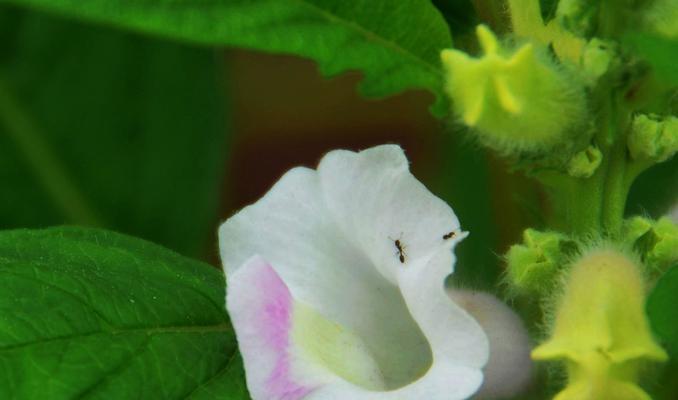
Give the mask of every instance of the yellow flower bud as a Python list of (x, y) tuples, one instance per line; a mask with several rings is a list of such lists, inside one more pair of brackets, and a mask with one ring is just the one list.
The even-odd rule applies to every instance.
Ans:
[(554, 399), (559, 400), (650, 400), (649, 396), (637, 385), (641, 365), (648, 360), (665, 361), (668, 357), (664, 350), (655, 343), (644, 311), (645, 295), (644, 281), (638, 266), (626, 256), (616, 251), (603, 249), (590, 252), (574, 264), (569, 274), (555, 314), (555, 324), (549, 340), (532, 351), (532, 358), (539, 360), (564, 360), (567, 366), (568, 384)]
[(453, 99), (455, 109), (465, 124), (476, 129), (482, 139), (490, 146), (503, 151), (532, 151), (547, 148), (566, 140), (565, 133), (574, 127), (582, 120), (585, 113), (585, 102), (582, 86), (567, 77), (566, 73), (545, 55), (541, 55), (533, 43), (525, 44), (514, 53), (502, 47), (493, 33), (481, 24), (477, 29), (477, 35), (484, 52), (482, 58), (473, 58), (460, 51), (451, 49), (442, 51), (442, 60), (447, 73), (446, 93)]

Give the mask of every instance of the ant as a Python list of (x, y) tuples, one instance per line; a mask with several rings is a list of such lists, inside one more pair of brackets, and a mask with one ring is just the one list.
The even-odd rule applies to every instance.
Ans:
[(405, 250), (405, 246), (401, 241), (400, 239), (392, 239), (397, 250), (399, 261), (404, 264), (405, 262), (405, 255), (406, 257)]
[(457, 233), (455, 232), (457, 231), (452, 231), (448, 233), (443, 235), (443, 240), (447, 240), (455, 237)]

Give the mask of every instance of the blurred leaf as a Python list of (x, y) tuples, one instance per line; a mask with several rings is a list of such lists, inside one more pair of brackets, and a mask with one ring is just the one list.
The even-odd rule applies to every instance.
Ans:
[(447, 202), (453, 209), (460, 221), (462, 229), (471, 233), (455, 250), (458, 259), (453, 277), (454, 284), (477, 289), (493, 290), (500, 275), (498, 249), (498, 224), (493, 215), (492, 192), (490, 186), (491, 178), (486, 154), (476, 145), (460, 137), (463, 132), (443, 132), (440, 148), (442, 163), (438, 181), (433, 184), (434, 192)]
[(1, 7), (0, 20), (13, 21), (14, 30), (0, 29), (3, 52), (0, 56), (0, 195), (0, 228), (37, 227), (67, 223), (105, 226), (152, 240), (188, 255), (203, 254), (215, 228), (225, 151), (224, 108), (218, 76), (219, 64), (213, 52), (72, 23)]
[(77, 228), (55, 228), (46, 230), (21, 230), (0, 232), (0, 276), (4, 292), (0, 299), (0, 399), (63, 399), (86, 398), (131, 399), (247, 399), (242, 368), (239, 359), (234, 335), (224, 308), (225, 283), (222, 273), (209, 266), (180, 256), (168, 250), (141, 240), (100, 230)]
[(660, 278), (648, 299), (646, 308), (649, 316), (652, 327), (662, 344), (673, 358), (678, 356), (678, 319), (676, 319), (676, 307), (678, 304), (678, 266), (675, 266), (670, 269)]
[(668, 84), (673, 86), (678, 85), (678, 64), (676, 61), (676, 54), (678, 54), (678, 40), (649, 33), (634, 33), (626, 35), (625, 40), (626, 44), (632, 48), (636, 53), (647, 61), (651, 65), (658, 77)]
[(678, 201), (678, 157), (673, 157), (672, 159), (663, 163), (654, 166), (640, 175), (634, 183), (631, 189), (627, 206), (627, 214), (645, 214), (657, 219), (668, 212), (671, 205)]
[(552, 20), (555, 16), (557, 9), (558, 4), (558, 0), (540, 0), (540, 8), (542, 16), (545, 24)]
[(472, 31), (479, 22), (472, 4), (471, 0), (432, 0), (432, 2), (439, 10), (447, 22), (456, 40), (456, 34), (464, 34), (470, 31)]
[(446, 22), (428, 0), (402, 0), (395, 3), (391, 0), (232, 0), (228, 1), (206, 0), (198, 2), (189, 0), (87, 0), (0, 0), (2, 2), (28, 6), (88, 20), (204, 44), (238, 46), (279, 53), (294, 54), (316, 60), (323, 74), (334, 75), (349, 70), (361, 70), (366, 74), (360, 90), (367, 96), (385, 96), (409, 89), (427, 89), (436, 94), (438, 101), (431, 111), (440, 116), (448, 112), (442, 91), (439, 51), (452, 45)]

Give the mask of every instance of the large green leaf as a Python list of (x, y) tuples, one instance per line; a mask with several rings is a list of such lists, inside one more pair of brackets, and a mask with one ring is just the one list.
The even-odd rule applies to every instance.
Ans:
[(218, 57), (210, 50), (193, 48), (106, 29), (87, 26), (7, 7), (0, 7), (0, 178), (0, 228), (39, 227), (69, 223), (104, 226), (152, 240), (188, 255), (200, 255), (213, 248), (211, 232), (215, 231), (225, 152), (224, 106), (221, 94)]
[(658, 379), (652, 399), (660, 400), (672, 400), (677, 398), (678, 394), (678, 319), (676, 319), (676, 308), (678, 304), (678, 265), (668, 270), (659, 280), (648, 298), (646, 307), (651, 325), (658, 339), (670, 355), (670, 360), (664, 369), (664, 374)]
[(663, 275), (650, 295), (647, 302), (647, 310), (652, 327), (664, 346), (672, 357), (678, 357), (678, 319), (676, 319), (676, 308), (678, 305), (678, 266), (674, 266)]
[(208, 265), (185, 258), (165, 249), (141, 240), (100, 230), (77, 228), (55, 228), (44, 230), (21, 230), (0, 232), (0, 279), (3, 285), (0, 300), (0, 399), (67, 399), (84, 398), (129, 399), (247, 399), (242, 370), (232, 329), (224, 308), (225, 285), (222, 273)]
[(441, 91), (442, 87), (439, 65), (439, 51), (451, 45), (450, 33), (443, 18), (429, 0), (285, 0), (87, 0), (0, 0), (2, 2), (28, 6), (75, 17), (204, 44), (238, 46), (273, 52), (293, 54), (315, 59), (324, 75), (332, 75), (349, 70), (364, 71), (365, 78), (361, 85), (362, 93), (371, 96), (385, 96), (409, 89), (428, 89), (437, 95), (438, 100), (432, 111), (438, 115), (444, 115), (447, 110)]

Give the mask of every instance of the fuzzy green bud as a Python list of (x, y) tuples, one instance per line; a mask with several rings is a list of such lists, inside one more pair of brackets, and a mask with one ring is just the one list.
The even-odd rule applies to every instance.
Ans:
[(654, 342), (644, 309), (645, 301), (645, 283), (639, 268), (632, 259), (614, 250), (599, 249), (590, 252), (574, 263), (565, 282), (562, 296), (559, 300), (550, 339), (533, 350), (532, 357), (538, 360), (563, 360), (566, 364), (568, 375), (568, 385), (556, 396), (554, 400), (650, 400), (649, 396), (637, 384), (641, 367), (647, 361), (664, 361), (668, 358), (666, 352)]
[(571, 159), (567, 167), (569, 175), (578, 178), (588, 178), (594, 174), (602, 162), (603, 156), (601, 152), (597, 147), (590, 145), (588, 148), (575, 154)]
[(586, 77), (589, 85), (593, 84), (603, 75), (608, 71), (614, 59), (615, 55), (614, 46), (610, 43), (593, 37), (584, 47), (581, 61), (582, 71)]
[(538, 293), (551, 287), (552, 282), (558, 274), (559, 269), (565, 261), (568, 251), (574, 247), (574, 242), (570, 241), (565, 235), (555, 232), (542, 232), (532, 229), (528, 229), (523, 232), (523, 243), (512, 246), (506, 255), (507, 271), (506, 280), (517, 293)]
[(652, 230), (654, 223), (651, 219), (639, 216), (635, 216), (624, 221), (623, 230), (623, 235), (625, 242), (631, 244), (635, 247), (638, 240)]
[(556, 16), (564, 28), (582, 35), (587, 35), (593, 30), (596, 19), (597, 4), (589, 0), (560, 0), (557, 7)]
[(503, 47), (492, 32), (485, 25), (479, 25), (476, 32), (485, 55), (475, 58), (455, 49), (443, 50), (441, 56), (447, 75), (446, 91), (453, 101), (456, 111), (466, 125), (475, 128), (481, 138), (487, 145), (503, 152), (518, 151), (535, 151), (548, 148), (567, 139), (565, 134), (584, 118), (585, 102), (582, 86), (575, 82), (545, 54), (541, 53), (536, 44), (527, 42), (515, 51)]
[(678, 226), (668, 217), (663, 217), (656, 221), (650, 219), (637, 216), (629, 219), (625, 221), (623, 229), (624, 239), (637, 252), (638, 252), (645, 263), (652, 268), (660, 272), (666, 270), (671, 266), (678, 263)]
[(628, 139), (628, 149), (633, 159), (640, 160), (652, 160), (656, 162), (662, 162), (672, 157), (678, 150), (678, 118), (671, 116), (663, 118), (652, 114), (648, 115), (644, 114), (639, 114), (633, 120), (631, 130)]

